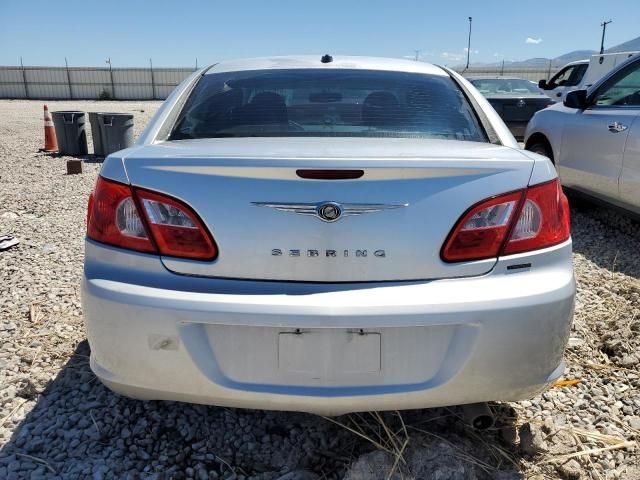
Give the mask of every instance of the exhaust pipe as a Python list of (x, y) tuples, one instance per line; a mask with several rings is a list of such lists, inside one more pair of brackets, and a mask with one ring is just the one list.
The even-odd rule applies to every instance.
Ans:
[(493, 414), (489, 408), (487, 403), (477, 403), (473, 404), (462, 405), (464, 421), (477, 430), (485, 430), (491, 428), (494, 424), (494, 418)]

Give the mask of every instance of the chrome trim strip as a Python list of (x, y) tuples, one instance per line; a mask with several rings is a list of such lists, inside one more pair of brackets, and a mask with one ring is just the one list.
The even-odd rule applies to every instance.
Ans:
[[(275, 210), (309, 216), (313, 216), (325, 222), (331, 223), (347, 216), (355, 216), (387, 210), (407, 207), (409, 203), (401, 204), (365, 204), (343, 203), (328, 201), (316, 203), (285, 203), (263, 202), (250, 202), (255, 206), (275, 209)], [(335, 207), (338, 213), (335, 218), (328, 218), (322, 214), (327, 206)]]

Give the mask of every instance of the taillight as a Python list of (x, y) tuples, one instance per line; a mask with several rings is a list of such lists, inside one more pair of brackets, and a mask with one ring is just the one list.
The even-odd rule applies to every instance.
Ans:
[(563, 193), (558, 179), (523, 190), (509, 193), (488, 199), (477, 204), (467, 211), (457, 223), (444, 245), (441, 254), (442, 259), (447, 262), (454, 262), (478, 260), (539, 249), (555, 245), (567, 240), (570, 235), (569, 209), (566, 197)]
[(178, 201), (163, 195), (145, 190), (134, 189), (146, 217), (147, 223), (158, 248), (162, 255), (181, 257), (204, 260), (213, 260), (217, 255), (217, 248), (206, 228), (197, 216), (190, 208)]
[(484, 259), (498, 256), (513, 219), (520, 205), (524, 192), (518, 191), (495, 197), (476, 204), (462, 217), (454, 228), (443, 248), (442, 255), (443, 261), (452, 262)]
[(526, 199), (522, 207), (518, 219), (503, 250), (504, 255), (519, 253), (549, 247), (566, 241), (570, 236), (570, 211), (567, 198), (563, 192), (558, 179), (531, 187), (526, 190)]
[(187, 206), (177, 200), (158, 193), (137, 189), (99, 177), (94, 192), (90, 198), (87, 219), (87, 236), (93, 240), (123, 248), (169, 256), (203, 260), (213, 260), (217, 255), (217, 248), (208, 231), (194, 212)]
[(107, 180), (99, 176), (93, 195), (93, 199), (90, 203), (91, 210), (88, 215), (87, 236), (92, 239), (107, 244), (148, 253), (157, 253), (156, 248), (149, 238), (135, 205), (131, 190), (129, 186)]

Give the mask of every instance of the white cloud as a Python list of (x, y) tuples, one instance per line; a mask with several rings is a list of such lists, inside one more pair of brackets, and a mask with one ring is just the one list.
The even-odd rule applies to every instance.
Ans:
[(542, 38), (537, 38), (527, 37), (525, 41), (526, 44), (539, 44), (543, 41)]
[[(473, 50), (473, 48), (470, 52), (472, 53), (470, 54), (478, 54), (479, 52), (479, 50)], [(468, 49), (466, 46), (463, 50), (465, 53), (466, 55), (466, 53), (468, 50)]]
[(452, 61), (459, 61), (465, 58), (466, 58), (466, 53), (462, 54), (463, 53), (447, 52), (441, 52), (441, 57), (447, 60)]

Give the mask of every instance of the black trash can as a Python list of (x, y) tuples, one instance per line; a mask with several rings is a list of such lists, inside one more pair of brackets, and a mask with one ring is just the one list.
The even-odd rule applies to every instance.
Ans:
[(80, 156), (88, 153), (86, 134), (85, 117), (85, 113), (80, 111), (59, 111), (57, 112), (52, 112), (52, 116), (58, 142), (60, 155)]
[(98, 117), (98, 112), (88, 112), (91, 129), (91, 134), (93, 146), (94, 155), (103, 157), (105, 156), (103, 144), (102, 139), (102, 132), (100, 126), (100, 121)]
[(99, 112), (97, 115), (99, 122), (101, 134), (101, 144), (104, 156), (106, 156), (112, 153), (133, 146), (133, 127), (134, 125), (133, 114), (117, 113), (111, 113)]

